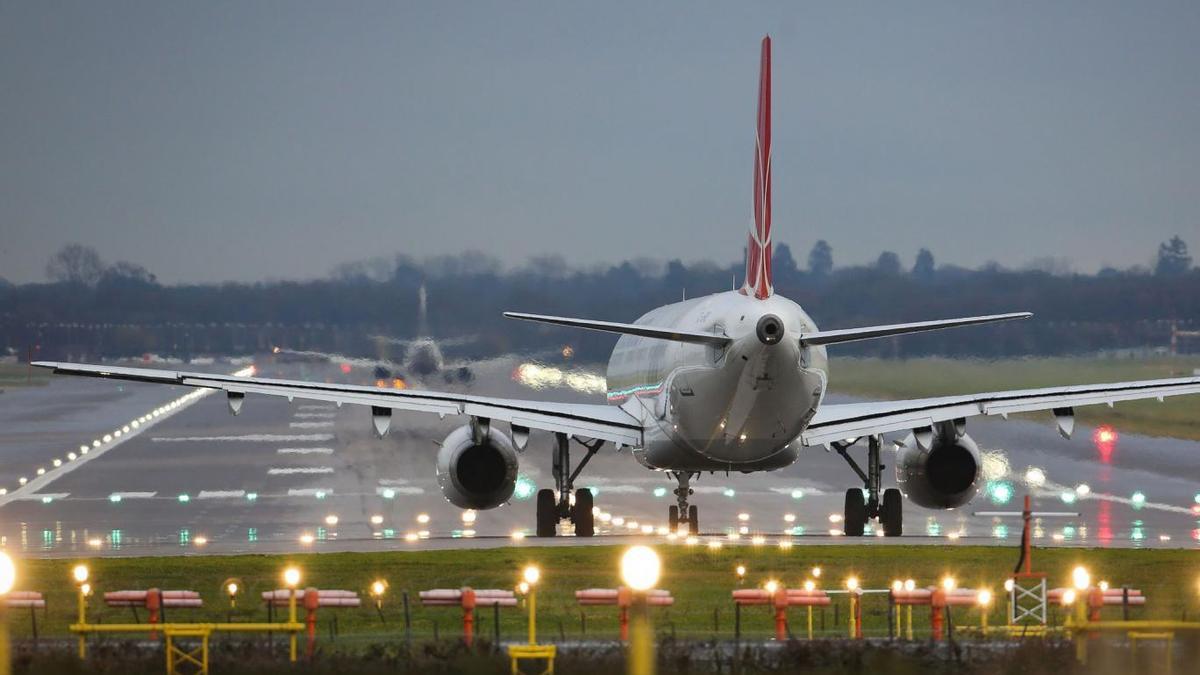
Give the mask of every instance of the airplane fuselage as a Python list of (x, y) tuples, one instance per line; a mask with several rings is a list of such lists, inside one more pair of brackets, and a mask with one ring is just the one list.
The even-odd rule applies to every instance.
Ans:
[[(827, 358), (824, 347), (801, 347), (798, 336), (818, 330), (814, 322), (797, 303), (775, 294), (760, 300), (733, 290), (655, 308), (635, 323), (730, 337), (732, 341), (726, 348), (625, 335), (618, 340), (607, 368), (608, 400), (641, 420), (645, 429), (643, 447), (635, 450), (636, 458), (650, 468), (677, 471), (752, 471), (776, 469), (793, 463), (800, 449), (799, 436), (816, 411), (826, 390)], [(765, 328), (780, 334), (763, 335), (761, 322), (775, 323), (763, 317), (777, 317), (778, 325)]]

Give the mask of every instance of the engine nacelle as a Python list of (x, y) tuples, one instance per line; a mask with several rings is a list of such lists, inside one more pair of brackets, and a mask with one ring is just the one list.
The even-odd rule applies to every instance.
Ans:
[(927, 449), (921, 447), (914, 434), (909, 434), (898, 448), (895, 471), (898, 485), (907, 498), (917, 505), (928, 508), (952, 509), (964, 505), (976, 495), (982, 472), (982, 463), (978, 446), (969, 436), (959, 430), (953, 422), (936, 425)]
[(517, 453), (510, 438), (489, 424), (483, 443), (475, 443), (471, 425), (466, 425), (451, 432), (443, 442), (437, 456), (437, 476), (439, 485), (446, 499), (457, 507), (468, 509), (491, 509), (506, 503), (514, 492), (518, 470)]

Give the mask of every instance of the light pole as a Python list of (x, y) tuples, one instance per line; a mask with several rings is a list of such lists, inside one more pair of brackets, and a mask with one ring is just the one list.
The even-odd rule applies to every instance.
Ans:
[(386, 623), (382, 610), (383, 597), (388, 587), (387, 582), (381, 579), (373, 582), (370, 589), (370, 593), (374, 600), (378, 615), (382, 623)]
[[(72, 571), (72, 576), (78, 590), (78, 623), (81, 627), (87, 624), (86, 618), (87, 598), (91, 590), (89, 582), (89, 568), (84, 564), (77, 564)], [(80, 632), (78, 639), (78, 652), (80, 660), (86, 658), (86, 633)]]
[[(300, 570), (296, 567), (292, 566), (285, 569), (283, 575), (283, 579), (289, 591), (289, 622), (293, 627), (297, 622), (296, 590), (301, 578)], [(289, 657), (291, 662), (297, 661), (297, 631), (290, 629), (289, 652)]]
[(655, 671), (655, 658), (652, 629), (649, 623), (647, 593), (657, 584), (661, 571), (661, 562), (657, 552), (646, 546), (639, 545), (630, 548), (623, 554), (620, 565), (621, 576), (624, 583), (633, 593), (633, 623), (627, 663), (627, 674), (632, 675), (653, 675)]
[(529, 622), (528, 626), (529, 642), (530, 645), (536, 645), (536, 586), (540, 579), (540, 570), (537, 566), (529, 565), (523, 570), (522, 579), (523, 589), (527, 593), (529, 613)]
[(4, 552), (0, 552), (0, 675), (11, 675), (11, 648), (7, 612), (7, 596), (14, 586), (16, 578), (16, 571), (14, 563), (10, 556)]

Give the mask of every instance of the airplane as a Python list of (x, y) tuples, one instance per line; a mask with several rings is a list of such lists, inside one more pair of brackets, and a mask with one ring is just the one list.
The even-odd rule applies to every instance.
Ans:
[[(968, 418), (1049, 410), (1062, 437), (1070, 438), (1077, 406), (1200, 393), (1200, 377), (1056, 387), (907, 400), (838, 404), (824, 403), (830, 375), (827, 347), (856, 341), (1028, 318), (1025, 312), (822, 331), (797, 303), (773, 293), (771, 207), (771, 39), (762, 39), (751, 221), (744, 284), (738, 289), (662, 306), (629, 323), (507, 312), (508, 318), (619, 334), (607, 367), (607, 403), (558, 403), (409, 389), (393, 390), (351, 385), (44, 361), (33, 364), (59, 373), (225, 390), (230, 411), (237, 415), (249, 393), (370, 406), (375, 433), (385, 436), (395, 410), (461, 416), (467, 419), (443, 440), (437, 454), (437, 480), (446, 500), (461, 508), (488, 509), (506, 505), (514, 493), (519, 460), (527, 449), (532, 429), (551, 433), (554, 488), (540, 488), (536, 498), (536, 535), (551, 538), (564, 520), (573, 524), (576, 537), (594, 535), (593, 494), (573, 486), (586, 465), (606, 444), (629, 453), (646, 468), (665, 473), (679, 484), (667, 515), (672, 531), (699, 533), (698, 507), (690, 503), (691, 481), (704, 472), (753, 472), (777, 470), (797, 462), (804, 449), (823, 446), (843, 456), (864, 487), (845, 490), (843, 534), (862, 537), (868, 520), (877, 519), (886, 537), (903, 534), (903, 498), (928, 508), (952, 509), (966, 504), (979, 490), (982, 465), (978, 444), (965, 432)], [(883, 489), (883, 447), (886, 434), (904, 434), (895, 444), (895, 488)], [(866, 439), (866, 469), (848, 452)], [(581, 446), (586, 454), (572, 467), (571, 443)]]

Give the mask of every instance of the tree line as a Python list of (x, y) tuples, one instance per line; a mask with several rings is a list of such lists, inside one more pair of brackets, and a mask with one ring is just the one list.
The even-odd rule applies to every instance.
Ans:
[[(435, 337), (475, 336), (461, 347), (462, 356), (485, 356), (517, 350), (554, 350), (571, 343), (580, 358), (600, 361), (612, 347), (612, 336), (505, 321), (499, 313), (513, 310), (627, 321), (658, 305), (733, 288), (741, 282), (743, 263), (630, 260), (607, 266), (573, 267), (557, 256), (537, 257), (520, 267), (505, 269), (497, 260), (476, 252), (418, 260), (405, 254), (339, 264), (327, 278), (302, 281), (162, 285), (146, 267), (125, 261), (108, 264), (90, 247), (72, 243), (47, 261), (48, 283), (0, 284), (0, 345), (22, 356), (35, 347), (40, 358), (93, 358), (154, 353), (187, 357), (207, 353), (252, 353), (280, 346), (367, 355), (383, 349), (371, 336), (414, 337), (417, 331), (417, 289), (424, 283), (429, 297), (429, 330)], [(921, 249), (911, 267), (886, 250), (870, 265), (836, 267), (833, 249), (823, 240), (812, 247), (802, 268), (786, 244), (777, 244), (772, 261), (775, 290), (801, 304), (823, 329), (1021, 310), (1034, 311), (1035, 319), (984, 329), (975, 337), (952, 331), (841, 346), (837, 353), (900, 357), (933, 354), (992, 357), (1034, 354), (1060, 354), (1167, 345), (1172, 320), (1185, 327), (1200, 320), (1200, 276), (1182, 239), (1175, 237), (1160, 245), (1153, 266), (1076, 275), (1063, 260), (1041, 259), (1015, 270), (991, 263), (976, 269), (937, 263), (931, 250)]]

